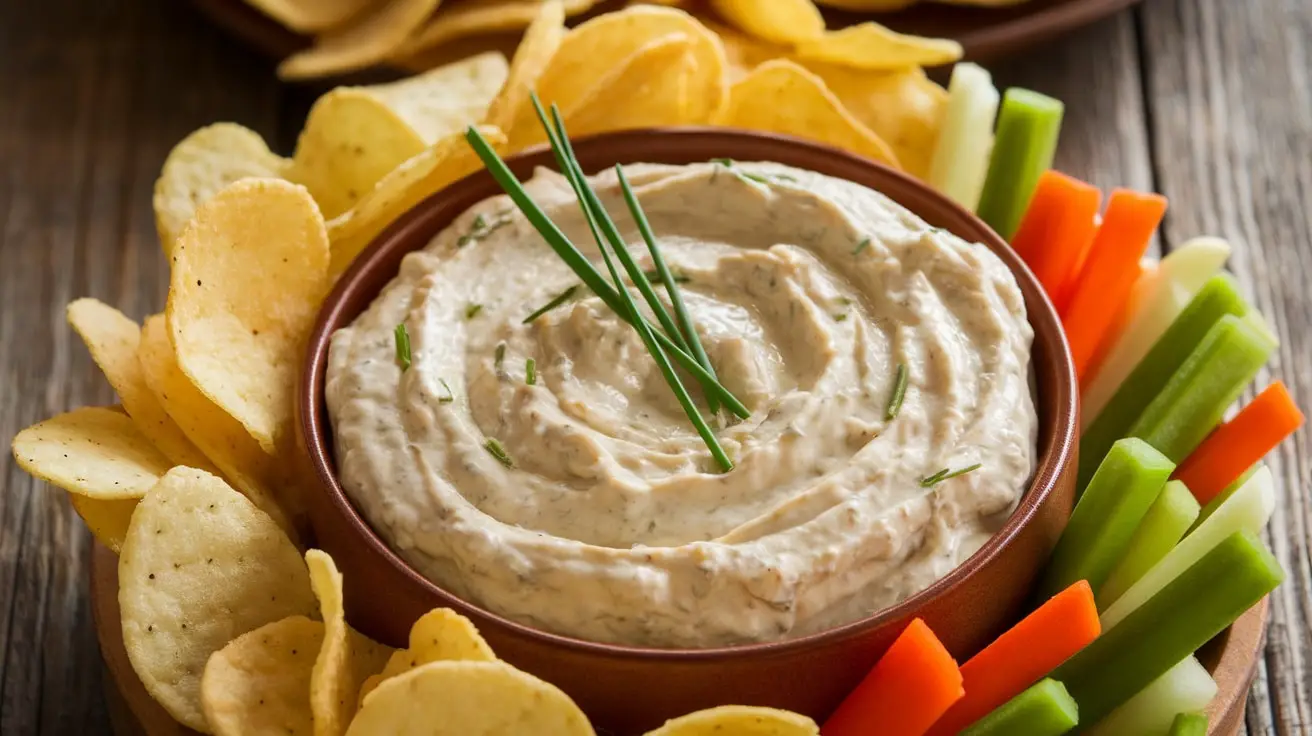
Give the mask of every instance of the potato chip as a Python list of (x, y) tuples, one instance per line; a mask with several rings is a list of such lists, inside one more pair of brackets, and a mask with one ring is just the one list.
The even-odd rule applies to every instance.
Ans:
[(278, 77), (285, 80), (307, 79), (359, 70), (384, 60), (404, 42), (408, 36), (418, 28), (438, 4), (439, 0), (385, 0), (351, 23), (328, 31), (315, 39), (313, 46), (293, 54), (282, 61), (277, 70)]
[(798, 44), (795, 49), (796, 56), (802, 60), (829, 63), (870, 71), (892, 71), (925, 66), (936, 66), (953, 62), (961, 58), (963, 50), (959, 42), (949, 39), (938, 39), (899, 34), (875, 22), (864, 22), (841, 30), (825, 32), (821, 37)]
[(487, 124), (507, 132), (530, 104), (529, 92), (536, 88), (538, 78), (556, 52), (564, 35), (565, 10), (560, 0), (548, 0), (540, 4), (540, 8), (527, 30), (513, 57), (507, 79), (499, 93), (490, 104), (485, 120)]
[(180, 369), (168, 335), (168, 328), (163, 314), (146, 318), (143, 325), (138, 355), (146, 383), (169, 415), (181, 428), (186, 435), (248, 499), (291, 534), (295, 529), (271, 490), (274, 477), (274, 459), (264, 452), (239, 423), (201, 393)]
[(299, 33), (312, 33), (323, 31), (346, 22), (378, 2), (378, 0), (247, 0), (250, 4), (266, 15), (288, 28)]
[(709, 21), (703, 20), (708, 28), (720, 38), (725, 49), (727, 66), (727, 76), (730, 84), (735, 83), (761, 64), (770, 60), (787, 56), (790, 52), (789, 48), (751, 37), (734, 28)]
[[(483, 0), (474, 0), (461, 4), (452, 3), (451, 7), (442, 7), (441, 12), (434, 14), (427, 24), (396, 51), (393, 58), (411, 56), (422, 51), (470, 36), (521, 30), (529, 26), (539, 14), (544, 4), (543, 0), (497, 0), (490, 2)], [(600, 0), (563, 0), (562, 9), (566, 15), (571, 16), (585, 12), (597, 4)]]
[(571, 136), (582, 136), (611, 130), (690, 123), (686, 95), (696, 71), (696, 61), (691, 52), (692, 42), (686, 34), (678, 33), (659, 38), (646, 44), (599, 83), (565, 115)]
[(703, 710), (668, 721), (660, 728), (650, 732), (646, 736), (749, 736), (815, 736), (820, 733), (817, 725), (808, 717), (787, 711), (763, 707), (741, 706), (730, 705)]
[(289, 736), (309, 736), (313, 731), (309, 694), (312, 669), (324, 637), (325, 624), (302, 616), (289, 616), (243, 634), (210, 656), (205, 666), (200, 687), (200, 696), (205, 720), (216, 736), (249, 736), (255, 734), (283, 734)]
[(215, 474), (219, 472), (185, 435), (177, 424), (170, 418), (145, 382), (138, 356), (140, 329), (136, 323), (117, 310), (95, 299), (83, 298), (70, 303), (66, 311), (67, 320), (84, 341), (93, 359), (100, 368), (140, 430), (173, 464), (199, 468)]
[[(329, 223), (328, 230), (331, 243), (331, 274), (340, 274), (389, 224), (429, 196), (452, 183), (483, 168), (481, 161), (469, 146), (463, 134), (454, 134), (407, 161), (386, 177), (354, 208)], [(478, 130), (496, 150), (504, 151), (505, 136), (496, 128), (481, 125)]]
[(198, 389), (233, 418), (237, 419), (268, 454), (276, 454), (279, 441), (292, 436), (293, 393), (302, 352), (318, 308), (329, 287), (329, 247), (325, 223), (306, 189), (282, 180), (251, 180), (235, 183), (203, 205), (175, 245), (166, 314), (179, 365)]
[(496, 661), (496, 656), (471, 622), (463, 616), (449, 609), (441, 608), (429, 612), (416, 621), (409, 632), (409, 648), (393, 652), (381, 672), (366, 679), (360, 690), (359, 697), (361, 702), (383, 681), (435, 661)]
[(70, 503), (98, 541), (116, 553), (120, 550), (131, 519), (139, 500), (134, 498), (124, 499), (99, 499), (76, 493), (68, 493)]
[(166, 255), (171, 251), (173, 242), (191, 218), (196, 208), (226, 186), (242, 178), (255, 177), (285, 177), (291, 162), (272, 153), (258, 133), (232, 123), (218, 123), (194, 131), (171, 149), (154, 187), (153, 204), (159, 238)]
[(444, 661), (431, 663), (384, 682), (369, 696), (347, 731), (348, 736), (489, 736), (505, 734), (539, 734), (555, 736), (594, 736), (594, 732), (581, 710), (559, 688), (501, 662)]
[(361, 87), (389, 107), (417, 133), (427, 146), (484, 119), (492, 100), (502, 88), (508, 76), (508, 63), (505, 56), (496, 50), (472, 56), (461, 61), (435, 68), (421, 74), (392, 83)]
[(811, 0), (770, 0), (766, 3), (759, 0), (711, 0), (711, 7), (722, 17), (736, 27), (758, 38), (781, 44), (795, 44), (821, 37), (825, 30), (824, 20), (818, 9)]
[(722, 119), (724, 125), (792, 135), (813, 140), (840, 148), (900, 169), (896, 155), (885, 141), (852, 116), (818, 76), (791, 61), (779, 59), (763, 63), (732, 87), (728, 111)]
[(144, 436), (128, 416), (106, 408), (84, 407), (46, 420), (19, 432), (12, 442), (13, 454), (22, 470), (67, 491), (105, 500), (140, 498), (172, 467), (172, 463)]
[[(871, 12), (869, 11), (882, 12), (899, 10), (915, 4), (920, 0), (814, 0), (820, 5), (847, 10)], [(1024, 2), (1028, 0), (1005, 0), (1007, 1)]]
[(207, 731), (200, 700), (200, 678), (210, 656), (240, 635), (268, 623), (293, 615), (314, 616), (317, 607), (300, 553), (274, 521), (216, 476), (195, 469), (180, 467), (169, 471), (140, 503), (131, 520), (119, 560), (119, 596), (124, 642), (130, 661), (149, 693), (180, 722), (196, 730)]

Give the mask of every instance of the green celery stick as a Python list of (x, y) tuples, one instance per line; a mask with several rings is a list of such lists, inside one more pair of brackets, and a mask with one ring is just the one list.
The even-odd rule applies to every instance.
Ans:
[(1216, 323), (1163, 389), (1144, 410), (1129, 432), (1130, 436), (1142, 438), (1177, 463), (1183, 461), (1221, 421), (1227, 408), (1237, 399), (1265, 363), (1276, 346), (1250, 318), (1227, 315)]
[(1096, 595), (1099, 610), (1105, 610), (1107, 604), (1117, 599), (1135, 582), (1166, 555), (1184, 536), (1200, 513), (1200, 506), (1190, 490), (1181, 481), (1169, 481), (1146, 513), (1117, 563)]
[(1254, 535), (1248, 532), (1236, 532), (1214, 547), (1133, 612), (1120, 625), (1105, 631), (1096, 639), (1050, 674), (1064, 684), (1078, 705), (1082, 723), (1096, 723), (1211, 639), (1279, 584), (1284, 576), (1278, 562)]
[(948, 88), (948, 100), (930, 166), (928, 181), (932, 186), (971, 211), (977, 206), (988, 169), (994, 124), (999, 104), (999, 94), (986, 70), (975, 64), (963, 62), (954, 66)]
[(1206, 715), (1198, 713), (1179, 713), (1170, 727), (1169, 736), (1207, 736), (1209, 723)]
[(1041, 174), (1051, 167), (1065, 107), (1060, 101), (1029, 90), (1010, 88), (1004, 95), (999, 116), (988, 171), (976, 213), (1007, 241), (1013, 236), (1031, 199)]
[(1175, 468), (1175, 464), (1142, 440), (1130, 438), (1115, 443), (1099, 467), (1085, 492), (1079, 499), (1048, 563), (1039, 592), (1039, 599), (1047, 599), (1079, 580), (1087, 580), (1094, 591), (1099, 590), (1124, 552), (1136, 529)]
[(1210, 673), (1192, 656), (1188, 656), (1085, 732), (1089, 736), (1117, 736), (1157, 734), (1167, 734), (1178, 714), (1186, 712), (1202, 711), (1216, 695), (1218, 688)]
[(1148, 601), (1223, 540), (1237, 532), (1256, 534), (1265, 526), (1275, 506), (1275, 493), (1273, 479), (1269, 470), (1264, 467), (1257, 472), (1202, 524), (1188, 534), (1157, 564), (1150, 569), (1122, 595), (1110, 603), (1100, 617), (1104, 633), (1126, 620), (1134, 611)]
[(980, 720), (963, 730), (959, 736), (1058, 736), (1072, 730), (1079, 722), (1077, 705), (1061, 683), (1050, 678), (1045, 678), (997, 708)]
[(1211, 328), (1221, 317), (1228, 314), (1243, 315), (1248, 309), (1232, 277), (1223, 273), (1209, 279), (1128, 376), (1097, 417), (1082, 435), (1077, 491), (1087, 485), (1099, 463), (1114, 442), (1129, 435), (1131, 428), (1152, 400), (1161, 393), (1177, 370), (1182, 366)]

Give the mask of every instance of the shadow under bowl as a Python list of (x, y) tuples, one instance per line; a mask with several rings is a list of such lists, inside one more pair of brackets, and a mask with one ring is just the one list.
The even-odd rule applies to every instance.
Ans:
[[(403, 256), (424, 247), (464, 210), (502, 191), (486, 171), (480, 171), (431, 196), (384, 231), (341, 278), (323, 306), (313, 331), (297, 397), (299, 437), (316, 471), (319, 488), (311, 489), (310, 518), (318, 545), (332, 555), (344, 575), (346, 612), (354, 627), (391, 645), (405, 645), (412, 622), (435, 607), (449, 607), (472, 619), (500, 658), (561, 688), (578, 702), (600, 732), (626, 736), (660, 725), (665, 719), (720, 704), (766, 705), (794, 710), (821, 720), (857, 684), (910, 620), (920, 616), (959, 660), (969, 656), (1014, 622), (1029, 600), (1035, 580), (1070, 515), (1074, 497), (1077, 413), (1075, 376), (1059, 320), (1037, 281), (1007, 244), (981, 220), (918, 181), (876, 163), (837, 150), (781, 136), (719, 128), (667, 128), (611, 133), (575, 141), (576, 155), (589, 174), (619, 163), (685, 164), (719, 158), (774, 161), (848, 180), (879, 190), (930, 224), (989, 247), (1012, 270), (1022, 291), (1034, 334), (1032, 361), (1039, 421), (1037, 467), (1030, 486), (1001, 530), (963, 564), (920, 593), (864, 619), (809, 636), (784, 641), (709, 649), (673, 650), (597, 643), (546, 632), (505, 618), (456, 597), (417, 573), (374, 531), (346, 495), (337, 478), (324, 391), (328, 349), (333, 332), (352, 323), (396, 275)], [(537, 166), (555, 167), (551, 151), (539, 148), (506, 159), (516, 176), (526, 180)]]

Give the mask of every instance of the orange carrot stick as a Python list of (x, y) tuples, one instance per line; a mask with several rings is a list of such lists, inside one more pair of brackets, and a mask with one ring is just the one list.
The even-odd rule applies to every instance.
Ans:
[(1088, 258), (1077, 277), (1067, 305), (1061, 315), (1077, 373), (1080, 378), (1084, 377), (1120, 306), (1128, 296), (1139, 273), (1137, 266), (1166, 210), (1167, 200), (1160, 195), (1118, 189), (1112, 192), (1106, 212), (1089, 251)]
[(1017, 232), (1012, 239), (1012, 246), (1029, 266), (1059, 311), (1068, 289), (1068, 285), (1096, 232), (1096, 218), (1101, 202), (1101, 192), (1095, 187), (1054, 170), (1048, 170), (1041, 176), (1034, 195)]
[(1175, 472), (1174, 477), (1182, 481), (1194, 494), (1200, 504), (1206, 505), (1281, 442), (1304, 423), (1304, 415), (1296, 405), (1282, 382), (1277, 381), (1266, 388), (1231, 420), (1218, 426), (1184, 461)]
[(955, 661), (925, 623), (918, 617), (910, 623), (871, 671), (822, 726), (821, 736), (866, 736), (877, 733), (883, 736), (921, 736), (955, 702), (963, 696), (962, 676)]
[(1100, 627), (1094, 596), (1087, 581), (1079, 581), (1057, 594), (961, 666), (966, 696), (957, 702), (928, 732), (928, 736), (953, 736), (1034, 684), (1098, 636)]

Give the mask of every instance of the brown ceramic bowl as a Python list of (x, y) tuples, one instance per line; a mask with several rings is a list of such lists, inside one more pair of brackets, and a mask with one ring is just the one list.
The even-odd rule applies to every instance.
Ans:
[[(430, 197), (387, 229), (347, 271), (325, 303), (311, 337), (304, 377), (298, 390), (299, 432), (321, 483), (309, 506), (317, 543), (334, 557), (344, 574), (347, 612), (352, 625), (389, 644), (404, 645), (411, 622), (434, 607), (451, 607), (472, 619), (501, 658), (560, 687), (578, 702), (602, 732), (625, 736), (656, 726), (668, 718), (719, 704), (754, 704), (784, 707), (822, 720), (857, 683), (911, 618), (923, 617), (957, 658), (968, 657), (1013, 622), (1030, 596), (1033, 581), (1068, 518), (1073, 501), (1077, 416), (1074, 372), (1058, 318), (1033, 276), (1004, 241), (979, 219), (917, 181), (873, 162), (836, 150), (782, 137), (722, 129), (688, 128), (620, 132), (578, 140), (575, 146), (582, 167), (590, 174), (617, 163), (650, 162), (681, 164), (725, 157), (741, 160), (770, 160), (854, 181), (885, 193), (923, 219), (992, 249), (1016, 274), (1035, 333), (1032, 361), (1037, 389), (1039, 463), (1032, 484), (1001, 531), (964, 564), (912, 598), (865, 619), (807, 637), (780, 642), (700, 650), (666, 650), (602, 644), (544, 632), (500, 617), (453, 596), (415, 572), (374, 532), (346, 496), (335, 475), (331, 430), (323, 395), (329, 340), (334, 331), (352, 322), (396, 274), (403, 255), (423, 247), (461, 212), (501, 190), (486, 172), (477, 173)], [(539, 148), (510, 158), (507, 163), (522, 180), (537, 166), (552, 165), (551, 151)]]

